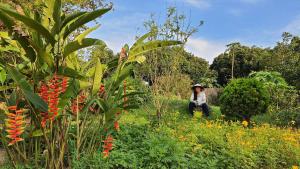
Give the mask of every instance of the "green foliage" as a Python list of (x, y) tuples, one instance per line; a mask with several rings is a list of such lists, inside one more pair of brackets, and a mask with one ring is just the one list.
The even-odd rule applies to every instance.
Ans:
[[(26, 114), (21, 118), (29, 122), (24, 126), (11, 124), (12, 131), (21, 133), (19, 140), (23, 142), (20, 150), (14, 143), (8, 148), (7, 136), (14, 139), (15, 135), (10, 136), (6, 131), (10, 131), (9, 125), (4, 125), (1, 129), (0, 138), (13, 165), (34, 163), (36, 168), (68, 168), (70, 163), (68, 144), (73, 145), (75, 153), (74, 158), (78, 159), (84, 154), (93, 154), (99, 147), (103, 139), (99, 134), (109, 134), (113, 132), (113, 124), (118, 120), (121, 113), (138, 107), (137, 95), (142, 94), (125, 81), (133, 72), (133, 68), (137, 63), (141, 63), (145, 60), (144, 53), (163, 47), (169, 47), (174, 45), (181, 44), (181, 42), (164, 40), (147, 41), (141, 38), (133, 47), (122, 48), (122, 53), (111, 63), (103, 64), (99, 57), (92, 57), (86, 62), (78, 58), (77, 51), (90, 46), (99, 46), (103, 49), (107, 46), (101, 40), (84, 37), (96, 28), (87, 29), (83, 34), (76, 36), (76, 32), (85, 26), (85, 24), (96, 19), (111, 10), (111, 6), (88, 12), (82, 12), (66, 15), (62, 14), (61, 0), (48, 0), (41, 4), (39, 11), (32, 11), (27, 8), (18, 7), (16, 11), (7, 6), (0, 5), (0, 20), (5, 23), (7, 31), (1, 33), (1, 48), (3, 53), (11, 56), (9, 60), (1, 57), (1, 66), (8, 74), (9, 78), (2, 78), (1, 105), (1, 111), (8, 112), (7, 106), (15, 106), (19, 109), (26, 109)], [(8, 98), (14, 98), (12, 104)], [(14, 48), (7, 50), (7, 46)], [(44, 150), (48, 152), (42, 156)], [(16, 119), (9, 120), (13, 123)], [(9, 52), (13, 51), (13, 56)], [(16, 86), (11, 90), (11, 86)], [(27, 154), (31, 154), (28, 159)], [(15, 48), (20, 50), (11, 50)]]
[(190, 76), (194, 83), (203, 83), (205, 78), (209, 78), (212, 72), (209, 69), (209, 65), (207, 61), (197, 56), (195, 56), (191, 53), (187, 52), (184, 50), (181, 54), (183, 58), (181, 62), (180, 71), (184, 74), (186, 74)]
[(223, 86), (227, 84), (230, 80), (232, 77), (231, 73), (232, 69), (232, 60), (234, 60), (233, 71), (233, 78), (247, 77), (252, 71), (256, 71), (261, 69), (260, 60), (261, 57), (264, 57), (269, 55), (268, 51), (254, 46), (255, 47), (249, 47), (242, 45), (239, 43), (232, 43), (227, 46), (228, 48), (226, 52), (219, 55), (219, 56), (215, 58), (211, 66), (210, 67), (211, 69), (217, 72), (217, 80), (219, 84)]
[[(85, 156), (79, 160), (73, 161), (73, 168), (87, 168), (91, 167), (98, 168), (182, 168), (189, 168), (193, 169), (210, 168), (244, 168), (248, 169), (259, 168), (289, 168), (294, 165), (299, 165), (300, 151), (297, 141), (299, 138), (299, 131), (295, 131), (288, 129), (273, 128), (268, 125), (258, 126), (254, 128), (244, 128), (240, 122), (230, 123), (219, 121), (193, 120), (188, 117), (184, 109), (181, 109), (177, 106), (187, 103), (183, 101), (174, 100), (171, 105), (176, 109), (185, 114), (181, 114), (175, 119), (171, 119), (163, 125), (156, 127), (150, 126), (144, 122), (148, 115), (145, 112), (145, 108), (132, 112), (135, 116), (130, 113), (122, 117), (121, 131), (116, 136), (113, 149), (110, 158), (106, 159), (102, 158), (100, 151), (93, 156)], [(218, 108), (214, 107), (216, 112)]]
[(266, 122), (274, 125), (283, 126), (288, 126), (299, 127), (300, 121), (299, 109), (300, 105), (299, 100), (298, 102), (299, 96), (298, 91), (294, 89), (294, 87), (288, 85), (284, 78), (282, 77), (280, 73), (276, 72), (264, 72), (254, 72), (249, 75), (252, 78), (254, 78), (262, 82), (265, 87), (268, 91), (271, 99), (269, 111), (267, 114), (261, 117), (260, 116), (256, 117), (256, 121), (260, 123)]
[(234, 117), (240, 119), (250, 119), (251, 116), (258, 114), (265, 113), (267, 110), (269, 103), (269, 95), (267, 91), (262, 84), (262, 83), (254, 79), (246, 78), (240, 78), (242, 79), (237, 79), (230, 82), (225, 88), (220, 98), (221, 106), (221, 112), (225, 114), (229, 118)]
[(261, 81), (267, 88), (267, 86), (271, 88), (275, 86), (277, 87), (284, 88), (288, 88), (288, 85), (284, 78), (283, 78), (279, 72), (274, 72), (261, 71), (257, 72), (253, 72), (249, 74), (249, 77), (252, 78), (257, 79), (255, 80)]
[(237, 43), (229, 44), (227, 50), (214, 59), (211, 69), (217, 72), (217, 80), (219, 84), (223, 86), (227, 84), (231, 78), (232, 64), (233, 62), (233, 75), (235, 78), (242, 77), (246, 77), (253, 71), (275, 71), (280, 72), (289, 85), (295, 86), (298, 90), (300, 88), (299, 75), (300, 70), (299, 69), (300, 60), (299, 53), (300, 40), (299, 36), (294, 36), (289, 33), (284, 32), (282, 36), (282, 41), (278, 42), (274, 48), (262, 48), (254, 46), (250, 47)]

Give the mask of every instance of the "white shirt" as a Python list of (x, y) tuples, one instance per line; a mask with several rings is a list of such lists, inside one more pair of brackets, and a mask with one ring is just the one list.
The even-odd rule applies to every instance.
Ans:
[(197, 96), (197, 100), (194, 100), (194, 94), (193, 92), (190, 98), (190, 101), (195, 103), (196, 105), (200, 105), (204, 103), (206, 103), (206, 95), (204, 91), (202, 92), (200, 92)]

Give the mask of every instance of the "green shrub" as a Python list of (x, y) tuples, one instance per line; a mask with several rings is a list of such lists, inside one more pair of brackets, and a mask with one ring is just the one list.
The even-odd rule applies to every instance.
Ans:
[(226, 117), (230, 118), (241, 119), (250, 119), (254, 115), (258, 114), (265, 113), (268, 107), (269, 103), (269, 96), (267, 91), (262, 84), (262, 83), (254, 79), (246, 78), (240, 78), (242, 79), (237, 79), (230, 82), (225, 88), (223, 93), (220, 99), (221, 105), (221, 112), (226, 115)]

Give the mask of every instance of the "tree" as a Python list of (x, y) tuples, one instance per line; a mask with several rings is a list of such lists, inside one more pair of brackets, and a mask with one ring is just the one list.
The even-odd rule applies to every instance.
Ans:
[(269, 103), (269, 95), (267, 91), (264, 87), (263, 84), (255, 79), (247, 78), (242, 78), (238, 79), (233, 79), (225, 88), (220, 98), (221, 108), (221, 112), (224, 113), (227, 118), (231, 118), (250, 121), (251, 116), (258, 114), (265, 113), (267, 110)]
[(292, 34), (287, 33), (283, 33), (282, 38), (282, 42), (278, 42), (277, 44), (272, 51), (272, 56), (265, 61), (266, 65), (266, 70), (275, 71), (277, 71), (281, 73), (286, 80), (290, 85), (296, 86), (296, 88), (300, 89), (300, 70), (299, 66), (300, 62), (300, 37), (291, 35)]
[(220, 85), (226, 85), (230, 80), (233, 76), (235, 78), (246, 77), (253, 71), (258, 71), (262, 69), (263, 69), (263, 67), (262, 62), (263, 64), (262, 58), (268, 57), (270, 54), (267, 49), (263, 49), (255, 46), (251, 47), (244, 46), (239, 43), (228, 44), (228, 48), (224, 53), (220, 54), (217, 58), (215, 58), (211, 66), (210, 67), (211, 69), (217, 72), (217, 80)]
[(191, 79), (192, 79), (194, 83), (201, 83), (201, 79), (203, 78), (210, 77), (211, 73), (211, 71), (209, 68), (209, 66), (208, 61), (207, 61), (202, 58), (195, 56), (191, 53), (187, 52), (184, 50), (182, 53), (182, 57), (183, 57), (180, 70), (181, 73), (189, 75)]
[[(169, 91), (175, 92), (171, 90), (162, 90), (170, 87), (164, 87), (167, 86), (172, 86), (171, 81), (166, 80), (169, 84), (160, 85), (158, 78), (159, 79), (170, 79), (174, 75), (181, 78), (181, 75), (178, 75), (181, 71), (180, 67), (181, 63), (184, 59), (183, 55), (184, 49), (182, 44), (181, 46), (171, 47), (167, 47), (156, 50), (145, 54), (146, 59), (146, 63), (135, 70), (136, 74), (140, 77), (149, 82), (151, 86), (152, 94), (154, 95), (153, 99), (156, 110), (156, 114), (159, 122), (164, 111), (163, 106), (167, 104), (166, 99), (162, 98), (162, 95), (173, 95), (178, 93), (169, 93)], [(190, 23), (186, 23), (186, 16), (177, 12), (176, 8), (172, 7), (167, 9), (166, 20), (161, 24), (156, 20), (152, 14), (150, 20), (144, 23), (144, 27), (152, 34), (149, 36), (149, 40), (154, 42), (158, 39), (171, 40), (177, 40), (182, 41), (184, 44), (192, 34), (196, 32), (198, 27), (192, 27)]]

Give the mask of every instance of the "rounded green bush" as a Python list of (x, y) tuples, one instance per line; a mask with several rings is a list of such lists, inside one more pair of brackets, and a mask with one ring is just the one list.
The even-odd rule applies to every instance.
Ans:
[(223, 93), (220, 98), (221, 106), (221, 111), (227, 118), (232, 119), (244, 119), (248, 120), (254, 115), (261, 114), (266, 112), (269, 104), (269, 95), (267, 91), (264, 87), (262, 83), (254, 79), (250, 78), (241, 78), (232, 81), (226, 86)]

